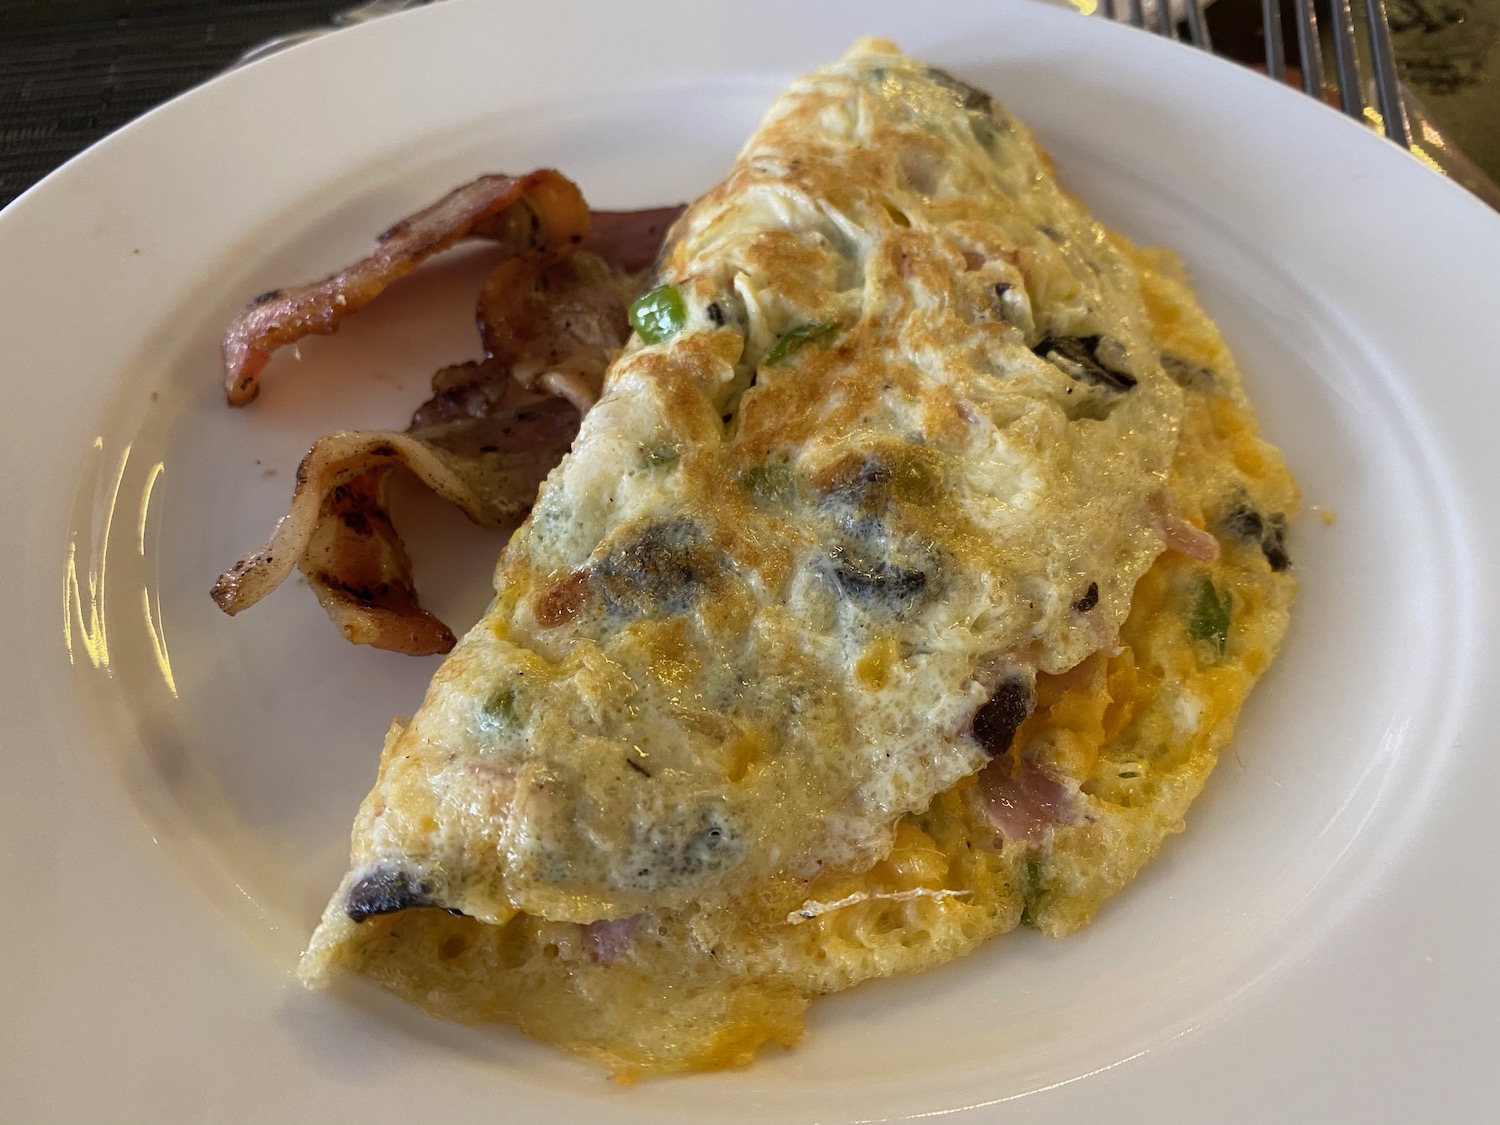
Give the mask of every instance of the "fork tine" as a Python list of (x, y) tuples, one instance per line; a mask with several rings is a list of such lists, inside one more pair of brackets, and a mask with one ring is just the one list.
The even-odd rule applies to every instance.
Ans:
[(1268, 76), (1279, 82), (1285, 81), (1285, 57), (1280, 0), (1261, 0), (1262, 12), (1262, 24), (1265, 40), (1266, 63)]
[(1353, 13), (1349, 0), (1331, 0), (1333, 17), (1332, 26), (1336, 71), (1342, 110), (1350, 116), (1363, 121), (1364, 103), (1358, 64), (1355, 49)]
[(1169, 0), (1156, 0), (1155, 9), (1155, 33), (1166, 38), (1175, 38), (1171, 17)]
[[(1411, 148), (1410, 124), (1397, 73), (1384, 0), (1363, 0), (1373, 67), (1376, 100), (1387, 138), (1405, 147)], [(1355, 43), (1356, 30), (1351, 0), (1330, 0), (1336, 73), (1342, 111), (1361, 121), (1366, 113)], [(1314, 0), (1293, 0), (1296, 17), (1299, 56), (1305, 93), (1323, 100), (1325, 78)], [(1277, 81), (1285, 81), (1286, 65), (1281, 0), (1260, 0), (1268, 76)], [(1202, 0), (1183, 0), (1188, 33), (1193, 46), (1212, 52), (1212, 45)], [(1175, 40), (1178, 30), (1171, 18), (1169, 0), (1154, 0), (1150, 31)], [(1127, 0), (1127, 16), (1133, 27), (1144, 29), (1148, 21), (1143, 0)], [(1117, 17), (1117, 0), (1097, 0), (1097, 12), (1113, 22)]]
[(1321, 42), (1318, 30), (1317, 18), (1312, 0), (1294, 0), (1298, 21), (1299, 59), (1304, 92), (1322, 101), (1325, 78), (1322, 63)]
[(1186, 0), (1186, 7), (1187, 19), (1191, 41), (1194, 45), (1212, 53), (1212, 43), (1203, 6), (1202, 0)]
[(1365, 0), (1368, 28), (1371, 46), (1377, 104), (1382, 117), (1386, 136), (1403, 147), (1410, 148), (1412, 139), (1405, 104), (1401, 92), (1384, 0)]

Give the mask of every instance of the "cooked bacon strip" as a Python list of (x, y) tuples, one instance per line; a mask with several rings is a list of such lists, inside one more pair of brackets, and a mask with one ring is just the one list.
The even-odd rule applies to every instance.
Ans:
[[(386, 232), (376, 253), (318, 286), (278, 295), (247, 310), (229, 331), (225, 358), (259, 356), (230, 387), (231, 403), (238, 385), (249, 402), (270, 349), (310, 331), (333, 332), (339, 320), (428, 256), (469, 233), (493, 238), (514, 251), (493, 270), (479, 301), (478, 320), (488, 359), (442, 369), (433, 378), (433, 396), (417, 410), (407, 431), (339, 432), (318, 441), (299, 467), (292, 505), (264, 549), (242, 560), (218, 580), (212, 597), (231, 616), (256, 603), (300, 567), (326, 611), (350, 641), (417, 655), (448, 651), (455, 642), (451, 630), (419, 605), (408, 556), (389, 518), (386, 501), (390, 473), (402, 464), (481, 525), (499, 525), (528, 511), (542, 479), (570, 447), (582, 414), (596, 401), (608, 363), (629, 338), (627, 308), (641, 288), (667, 228), (683, 208), (596, 213), (597, 226), (578, 249), (590, 219), (574, 185), (556, 173), (543, 171), (524, 178), (484, 177)], [(549, 400), (512, 404), (526, 389), (554, 396)]]
[(566, 398), (583, 414), (597, 401), (608, 365), (630, 337), (626, 309), (642, 287), (639, 275), (622, 275), (592, 253), (582, 252), (550, 265), (531, 259), (513, 259), (500, 263), (489, 276), (479, 297), (477, 319), (487, 355), (508, 366), (514, 379), (528, 389)]
[(667, 231), (686, 208), (686, 203), (669, 207), (628, 212), (592, 211), (589, 232), (582, 245), (583, 249), (593, 252), (623, 271), (633, 273), (653, 266), (663, 244)]
[(491, 416), (516, 397), (517, 387), (503, 364), (488, 361), (463, 363), (440, 369), (431, 380), (432, 396), (413, 413), (407, 432), (412, 434), (435, 429), (454, 423), (478, 420)]
[(470, 235), (494, 239), (510, 253), (554, 256), (579, 244), (589, 231), (589, 212), (576, 186), (556, 171), (544, 169), (519, 177), (487, 175), (452, 191), (436, 203), (394, 225), (380, 236), (372, 254), (314, 285), (272, 291), (254, 299), (228, 327), (223, 345), (226, 392), (230, 405), (243, 406), (257, 397), (259, 375), (276, 349), (310, 334), (333, 334), (344, 317), (360, 309), (426, 259)]
[[(497, 525), (526, 513), (543, 478), (568, 450), (582, 416), (596, 398), (608, 362), (629, 337), (626, 309), (640, 279), (619, 274), (592, 254), (582, 253), (544, 268), (531, 259), (512, 259), (498, 266), (481, 302), (487, 342), (497, 357), (444, 369), (433, 378), (433, 396), (417, 410), (407, 432), (371, 431), (334, 434), (319, 440), (300, 466), (291, 507), (265, 548), (243, 560), (219, 579), (212, 596), (231, 615), (249, 607), (286, 579), (295, 563), (305, 574), (324, 608), (349, 641), (416, 655), (448, 651), (455, 641), (451, 630), (419, 605), (408, 557), (387, 513), (386, 496), (390, 471), (401, 464), (480, 525)], [(576, 379), (578, 392), (517, 407), (506, 405), (526, 382), (555, 395), (559, 378)]]
[[(438, 417), (405, 433), (390, 431), (343, 432), (320, 438), (299, 467), (291, 507), (264, 548), (242, 560), (220, 578), (211, 593), (219, 607), (232, 616), (256, 603), (284, 580), (296, 565), (306, 576), (325, 609), (349, 641), (416, 655), (448, 651), (454, 643), (454, 633), (419, 605), (409, 559), (386, 511), (390, 472), (403, 464), (440, 496), (459, 506), (475, 523), (495, 527), (528, 511), (540, 482), (570, 447), (580, 419), (576, 411), (562, 401), (543, 400), (468, 415), (427, 404), (418, 412)], [(468, 373), (470, 397), (478, 402), (486, 396), (481, 365), (473, 364), (439, 373), (453, 383)]]

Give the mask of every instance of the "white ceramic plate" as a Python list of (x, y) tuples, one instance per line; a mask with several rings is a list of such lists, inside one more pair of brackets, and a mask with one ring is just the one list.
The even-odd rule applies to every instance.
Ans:
[[(1500, 219), (1398, 151), (1310, 100), (1200, 53), (1068, 12), (1020, 3), (722, 6), (694, 3), (501, 5), (455, 1), (324, 38), (220, 79), (149, 115), (75, 160), (0, 215), (0, 358), (4, 379), (5, 752), (0, 814), (8, 919), (0, 968), (0, 1118), (8, 1122), (527, 1121), (863, 1121), (934, 1115), (969, 1121), (1478, 1121), (1500, 1113), (1500, 896), (1495, 893), (1497, 753), (1497, 521), (1488, 439), (1500, 414), (1496, 337)], [(858, 33), (884, 34), (1001, 96), (1050, 146), (1065, 182), (1119, 230), (1181, 251), (1240, 359), (1267, 431), (1286, 450), (1311, 506), (1292, 538), (1303, 589), (1288, 642), (1184, 836), (1086, 931), (1059, 943), (1020, 932), (947, 969), (819, 1002), (803, 1045), (740, 1071), (621, 1088), (507, 1030), (448, 1027), (362, 987), (305, 994), (290, 976), (295, 955), (342, 868), (348, 826), (392, 714), (414, 707), (435, 664), (346, 646), (299, 586), (231, 622), (206, 597), (218, 570), (261, 541), (284, 506), (298, 456), (326, 429), (403, 424), (434, 367), (476, 352), (468, 315), (484, 252), (458, 251), (345, 327), (275, 361), (260, 402), (242, 412), (222, 405), (215, 345), (222, 327), (247, 296), (351, 261), (385, 224), (478, 172), (558, 165), (600, 206), (648, 205), (691, 197), (719, 177), (784, 79), (839, 54)], [(414, 501), (418, 579), (443, 617), (463, 627), (481, 611), (496, 540)]]

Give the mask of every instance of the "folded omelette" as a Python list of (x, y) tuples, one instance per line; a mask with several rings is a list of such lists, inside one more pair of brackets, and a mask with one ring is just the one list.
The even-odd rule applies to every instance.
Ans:
[(1060, 190), (1035, 139), (986, 94), (869, 39), (779, 97), (727, 177), (676, 221), (599, 399), (498, 564), (494, 603), (442, 665), (418, 713), (390, 728), (375, 785), (354, 823), (351, 864), (301, 962), (303, 980), (319, 986), (344, 966), (446, 1018), (502, 1022), (607, 1066), (617, 1077), (746, 1064), (764, 1043), (794, 1044), (810, 997), (950, 960), (1021, 923), (1058, 936), (1083, 924), (1177, 831), (1283, 634), (1294, 586), (1284, 539), (1297, 492), (1276, 451), (1259, 438), (1233, 362), (1169, 254), (1135, 249)]

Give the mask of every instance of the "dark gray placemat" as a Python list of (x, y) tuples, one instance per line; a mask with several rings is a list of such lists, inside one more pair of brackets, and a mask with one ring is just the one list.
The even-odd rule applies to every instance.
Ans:
[(223, 70), (247, 48), (284, 32), (320, 25), (350, 0), (0, 0), (0, 207), (77, 152), (157, 104)]
[[(157, 104), (223, 70), (248, 48), (280, 34), (322, 25), (354, 0), (0, 0), (0, 207), (78, 151)], [(1401, 74), (1423, 100), (1434, 119), (1491, 177), (1500, 181), (1500, 0), (1388, 0)], [(1216, 0), (1209, 9), (1209, 22), (1219, 52), (1248, 63), (1262, 57), (1259, 0)], [(1291, 26), (1287, 0), (1282, 18)]]

